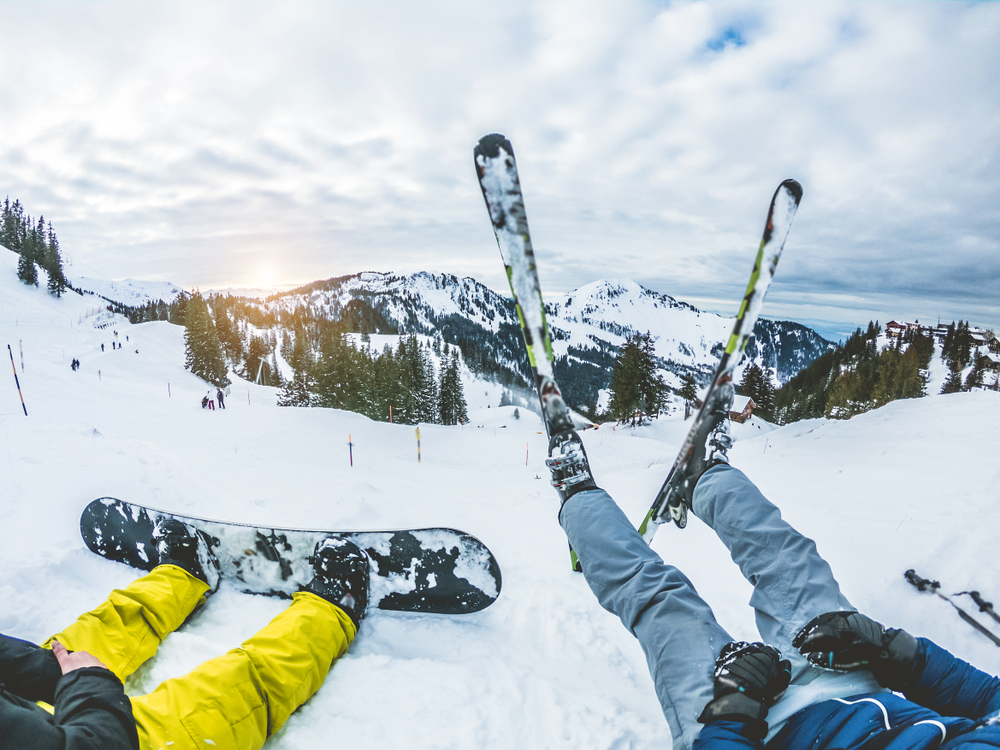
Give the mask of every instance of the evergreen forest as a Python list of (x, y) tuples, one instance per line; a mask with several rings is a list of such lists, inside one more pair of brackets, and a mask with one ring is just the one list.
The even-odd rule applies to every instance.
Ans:
[[(424, 344), (415, 333), (400, 337), (395, 348), (387, 345), (379, 352), (369, 345), (371, 332), (397, 333), (379, 313), (358, 300), (352, 300), (338, 319), (332, 321), (321, 312), (302, 305), (290, 311), (269, 312), (250, 299), (215, 294), (204, 297), (198, 293), (181, 295), (170, 304), (159, 300), (137, 308), (111, 302), (108, 308), (135, 323), (161, 319), (185, 326), (186, 368), (214, 386), (225, 387), (229, 368), (247, 380), (281, 388), (277, 403), (282, 406), (339, 408), (360, 413), (374, 420), (407, 423), (463, 424), (469, 417), (460, 373), (462, 353), (460, 347), (447, 343), (440, 333)], [(290, 378), (282, 377), (279, 356), (293, 372)], [(363, 331), (358, 346), (348, 334), (359, 329)]]
[[(752, 396), (758, 404), (757, 414), (770, 421), (785, 424), (803, 419), (822, 417), (844, 419), (877, 408), (896, 399), (915, 398), (927, 395), (928, 370), (935, 348), (934, 337), (925, 330), (911, 329), (880, 348), (877, 343), (881, 329), (877, 322), (870, 322), (865, 330), (859, 328), (841, 345), (822, 355), (773, 393), (773, 401), (768, 409), (766, 395), (758, 402), (754, 390), (756, 382), (748, 367), (740, 391)], [(942, 393), (968, 390), (982, 384), (988, 361), (984, 356), (976, 357), (968, 321), (949, 324), (941, 343), (940, 356), (951, 372), (942, 389)], [(963, 381), (962, 371), (971, 364), (972, 369)]]
[(69, 286), (64, 274), (62, 258), (56, 233), (51, 222), (46, 223), (44, 217), (40, 215), (36, 221), (27, 214), (19, 200), (15, 199), (12, 204), (7, 196), (0, 212), (0, 244), (19, 254), (17, 276), (24, 284), (39, 286), (39, 268), (44, 269), (48, 277), (47, 290), (56, 297), (60, 297)]

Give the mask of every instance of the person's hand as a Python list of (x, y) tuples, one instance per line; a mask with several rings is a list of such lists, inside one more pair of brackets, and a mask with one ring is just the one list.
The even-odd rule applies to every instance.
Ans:
[(815, 617), (800, 630), (793, 641), (793, 645), (812, 663), (823, 668), (840, 671), (850, 671), (867, 668), (878, 660), (886, 632), (881, 624), (855, 611), (839, 611), (826, 613)]
[(761, 739), (767, 735), (766, 718), (769, 706), (775, 703), (789, 685), (791, 673), (790, 661), (782, 659), (779, 650), (762, 643), (749, 643), (740, 641), (727, 644), (717, 658), (714, 676), (713, 699), (707, 704), (698, 719), (699, 723), (707, 724), (719, 721), (731, 721), (744, 723), (743, 736), (754, 739)]
[(107, 669), (107, 666), (93, 655), (85, 651), (69, 652), (60, 642), (54, 641), (52, 645), (52, 650), (59, 664), (63, 675), (65, 675), (75, 670), (88, 667), (99, 667)]
[(837, 671), (871, 670), (881, 686), (896, 689), (904, 683), (917, 661), (919, 646), (917, 640), (903, 630), (885, 629), (883, 625), (855, 611), (838, 611), (819, 615), (806, 624), (794, 638), (793, 644), (811, 663), (822, 668)]

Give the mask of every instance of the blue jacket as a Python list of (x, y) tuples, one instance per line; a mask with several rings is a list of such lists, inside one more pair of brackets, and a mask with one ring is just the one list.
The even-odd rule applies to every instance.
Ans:
[(746, 725), (739, 722), (720, 721), (705, 725), (694, 745), (694, 750), (735, 750), (745, 748), (756, 750), (979, 750), (1000, 748), (1000, 680), (976, 669), (926, 639), (918, 639), (919, 647), (917, 662), (908, 681), (905, 698), (893, 693), (876, 693), (820, 702), (802, 710), (790, 718), (781, 731), (768, 742), (749, 739), (740, 734)]

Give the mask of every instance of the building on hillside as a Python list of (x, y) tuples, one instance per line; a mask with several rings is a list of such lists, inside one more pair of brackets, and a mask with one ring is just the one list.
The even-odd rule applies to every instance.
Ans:
[(757, 405), (751, 397), (736, 395), (733, 402), (729, 415), (730, 420), (743, 424), (752, 416), (753, 412)]
[(885, 333), (888, 338), (898, 338), (905, 334), (911, 324), (900, 323), (896, 321), (891, 321), (885, 325)]

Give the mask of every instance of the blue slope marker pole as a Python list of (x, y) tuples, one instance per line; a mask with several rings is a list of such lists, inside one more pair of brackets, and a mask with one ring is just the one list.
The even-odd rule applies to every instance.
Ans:
[(21, 391), (12, 352), (10, 345), (8, 343), (8, 350), (16, 385), (21, 401), (25, 416), (27, 416), (27, 412), (23, 397), (23, 393)]

